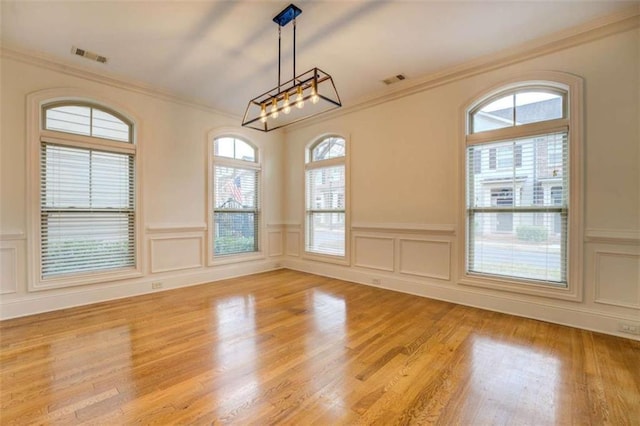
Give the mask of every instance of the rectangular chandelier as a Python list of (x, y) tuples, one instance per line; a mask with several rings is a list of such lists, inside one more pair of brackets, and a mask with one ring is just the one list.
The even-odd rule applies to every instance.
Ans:
[[(280, 128), (342, 106), (332, 76), (316, 67), (296, 76), (296, 17), (303, 12), (292, 3), (272, 20), (278, 24), (278, 86), (250, 100), (245, 111), (242, 126), (266, 132)], [(281, 28), (293, 20), (293, 78), (283, 83), (280, 79), (281, 63)]]

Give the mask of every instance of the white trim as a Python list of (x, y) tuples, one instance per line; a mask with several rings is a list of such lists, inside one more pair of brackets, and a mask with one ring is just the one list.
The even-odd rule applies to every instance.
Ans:
[(587, 228), (585, 231), (585, 242), (591, 243), (614, 244), (640, 244), (640, 230), (627, 230), (605, 229), (601, 229)]
[(351, 227), (352, 231), (373, 231), (382, 232), (430, 234), (439, 234), (456, 235), (456, 226), (452, 224), (430, 224), (408, 223), (380, 223), (354, 222)]
[[(492, 293), (473, 287), (452, 286), (449, 282), (426, 278), (413, 280), (388, 274), (381, 276), (379, 272), (371, 272), (350, 268), (289, 258), (284, 260), (284, 268), (325, 276), (385, 289), (477, 308), (522, 317), (603, 333), (640, 341), (640, 337), (619, 332), (619, 322), (638, 323), (637, 315), (616, 315), (593, 310), (582, 305), (561, 301), (556, 301), (542, 298), (537, 300), (525, 299), (520, 295), (513, 293)], [(373, 284), (373, 279), (380, 280), (380, 284)]]
[[(458, 246), (461, 254), (458, 258), (458, 284), (482, 287), (504, 291), (581, 302), (583, 298), (583, 231), (584, 193), (583, 132), (584, 121), (583, 78), (571, 74), (552, 71), (537, 71), (524, 73), (501, 82), (473, 96), (460, 109), (460, 139), (458, 156), (459, 172), (458, 182), (459, 200), (458, 227), (463, 231), (458, 234)], [(466, 171), (466, 154), (469, 111), (487, 99), (500, 93), (529, 85), (538, 86), (548, 85), (566, 90), (568, 98), (570, 155), (569, 162), (570, 205), (567, 244), (568, 248), (567, 257), (568, 266), (567, 275), (567, 287), (557, 287), (542, 284), (533, 280), (525, 280), (497, 277), (466, 272), (467, 254), (466, 245), (467, 231), (466, 186), (467, 182)]]
[(147, 224), (146, 229), (148, 234), (167, 233), (197, 232), (202, 232), (207, 230), (208, 228), (206, 223), (190, 224), (186, 223), (182, 224), (176, 223), (161, 223), (157, 224)]

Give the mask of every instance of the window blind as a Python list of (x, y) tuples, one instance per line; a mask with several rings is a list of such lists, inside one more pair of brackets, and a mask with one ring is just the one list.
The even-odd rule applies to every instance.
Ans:
[(567, 286), (567, 254), (569, 201), (568, 134), (564, 131), (507, 141), (491, 142), (467, 146), (467, 220), (468, 231), (467, 254), (467, 268), (469, 272), (544, 281), (555, 285)]
[(310, 252), (341, 256), (345, 256), (345, 166), (340, 164), (335, 166), (313, 168), (306, 170), (306, 215), (307, 227), (306, 250)]
[(40, 176), (41, 265), (41, 274), (44, 279), (60, 275), (135, 267), (135, 225), (134, 156), (130, 154), (115, 153), (41, 142)]

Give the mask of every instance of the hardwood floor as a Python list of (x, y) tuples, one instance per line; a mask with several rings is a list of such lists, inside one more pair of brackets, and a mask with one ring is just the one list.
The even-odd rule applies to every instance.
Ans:
[(640, 424), (640, 342), (634, 341), (373, 288), (323, 277), (285, 270), (0, 322), (1, 424), (230, 424), (498, 424), (502, 425), (601, 424)]

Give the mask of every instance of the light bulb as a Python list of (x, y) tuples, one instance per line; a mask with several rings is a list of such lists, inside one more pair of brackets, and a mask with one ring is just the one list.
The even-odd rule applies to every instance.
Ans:
[(272, 102), (271, 113), (271, 117), (274, 119), (278, 118), (278, 115), (277, 100), (274, 98)]
[(314, 105), (315, 104), (319, 101), (319, 97), (317, 93), (317, 87), (315, 81), (312, 84), (311, 101)]
[(289, 101), (289, 93), (287, 92), (285, 92), (284, 99), (283, 108), (283, 112), (288, 115), (291, 110), (290, 104)]
[(302, 87), (300, 86), (299, 85), (297, 89), (296, 106), (300, 109), (304, 107), (304, 102), (302, 92)]
[(265, 123), (267, 119), (266, 109), (266, 105), (263, 103), (261, 106), (260, 121), (263, 123)]

